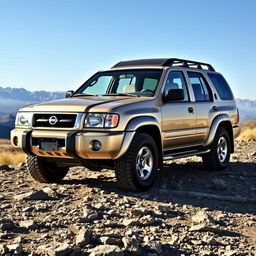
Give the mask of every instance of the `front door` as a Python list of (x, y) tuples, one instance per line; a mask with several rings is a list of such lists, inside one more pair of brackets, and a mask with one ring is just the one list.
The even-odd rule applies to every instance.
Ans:
[(162, 110), (162, 121), (163, 143), (163, 147), (164, 151), (193, 146), (195, 146), (196, 124), (196, 110), (193, 102), (190, 101), (188, 89), (184, 75), (182, 71), (170, 71), (168, 75), (164, 90), (165, 95), (169, 89), (183, 89), (184, 93), (184, 99), (180, 101), (163, 103), (161, 110)]

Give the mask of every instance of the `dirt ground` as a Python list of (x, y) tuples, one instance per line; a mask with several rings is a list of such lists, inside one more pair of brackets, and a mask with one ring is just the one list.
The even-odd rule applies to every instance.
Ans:
[(200, 157), (193, 157), (169, 162), (160, 172), (153, 188), (147, 192), (139, 193), (123, 192), (117, 185), (113, 171), (92, 172), (82, 167), (73, 167), (63, 181), (59, 184), (40, 184), (32, 179), (23, 165), (13, 168), (0, 165), (0, 255), (7, 255), (150, 255), (256, 255), (256, 141), (238, 141), (236, 145), (236, 153), (232, 155), (230, 165), (226, 170), (212, 173), (204, 169)]

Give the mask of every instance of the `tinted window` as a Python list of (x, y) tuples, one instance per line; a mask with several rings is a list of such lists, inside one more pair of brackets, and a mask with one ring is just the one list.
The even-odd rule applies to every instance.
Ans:
[(212, 95), (208, 85), (205, 79), (202, 74), (194, 72), (188, 72), (188, 74), (192, 88), (194, 93), (195, 99), (195, 101), (208, 101), (212, 100)]
[(158, 82), (158, 80), (156, 79), (149, 78), (145, 78), (144, 81), (143, 85), (143, 89), (148, 90), (146, 89), (153, 91), (154, 91)]
[(184, 95), (184, 100), (182, 101), (187, 101), (189, 100), (187, 88), (183, 73), (179, 71), (171, 71), (168, 75), (165, 87), (164, 94), (165, 96), (169, 90), (172, 89), (183, 89)]
[(214, 73), (208, 73), (208, 75), (213, 84), (215, 88), (218, 93), (219, 97), (223, 100), (231, 100), (233, 99), (233, 95), (229, 86), (225, 80), (222, 76), (222, 75)]

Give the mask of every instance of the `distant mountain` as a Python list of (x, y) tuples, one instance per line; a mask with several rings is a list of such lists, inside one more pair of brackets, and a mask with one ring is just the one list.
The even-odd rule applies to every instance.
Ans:
[[(53, 100), (60, 99), (65, 97), (65, 93), (63, 92), (34, 91), (32, 92), (22, 88), (12, 88), (8, 87), (6, 88), (0, 87), (0, 138), (9, 138), (9, 132), (14, 126), (15, 119), (15, 115), (19, 108), (26, 105), (33, 104), (40, 102), (48, 101)], [(241, 99), (237, 98), (236, 100), (239, 110), (241, 123), (247, 120), (256, 119), (256, 100)]]
[(236, 101), (240, 114), (240, 121), (243, 122), (249, 120), (256, 119), (256, 100), (252, 100), (244, 99), (237, 98)]
[(8, 87), (6, 88), (0, 87), (0, 138), (9, 138), (10, 131), (13, 129), (15, 121), (15, 116), (18, 110), (22, 107), (26, 105), (33, 104), (40, 102), (48, 101), (53, 100), (60, 99), (65, 97), (65, 92), (59, 92), (37, 91), (32, 92), (22, 88), (12, 88)]
[(31, 104), (41, 102), (59, 99), (66, 97), (64, 92), (58, 92), (38, 91), (34, 91), (32, 92), (27, 90), (23, 88), (12, 88), (8, 87), (6, 88), (0, 87), (0, 112), (5, 113), (7, 113), (16, 114), (16, 113), (20, 107)]
[(14, 128), (15, 122), (15, 116), (11, 114), (0, 114), (0, 138), (9, 139), (10, 133), (10, 131)]

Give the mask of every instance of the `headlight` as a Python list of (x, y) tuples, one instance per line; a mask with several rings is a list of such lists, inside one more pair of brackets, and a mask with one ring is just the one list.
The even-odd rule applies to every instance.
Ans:
[(119, 115), (117, 114), (109, 114), (95, 113), (91, 113), (87, 115), (84, 126), (87, 128), (113, 128), (117, 126), (119, 121)]
[(32, 113), (20, 112), (18, 112), (16, 116), (15, 125), (18, 126), (22, 126), (31, 127), (32, 125)]

